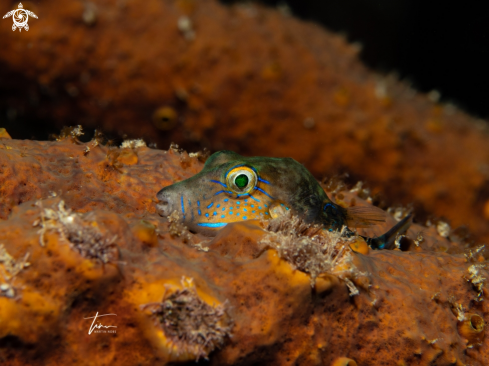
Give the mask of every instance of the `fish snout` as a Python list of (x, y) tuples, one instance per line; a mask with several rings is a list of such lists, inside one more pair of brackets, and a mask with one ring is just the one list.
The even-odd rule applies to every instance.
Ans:
[(175, 210), (176, 204), (176, 196), (164, 188), (157, 193), (158, 203), (156, 204), (157, 210), (159, 215), (164, 217), (168, 216)]

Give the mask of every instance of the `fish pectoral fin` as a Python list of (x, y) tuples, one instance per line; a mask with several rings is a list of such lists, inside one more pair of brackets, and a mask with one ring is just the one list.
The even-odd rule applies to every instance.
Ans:
[(374, 206), (355, 206), (346, 209), (346, 224), (348, 227), (361, 228), (366, 228), (386, 221), (386, 212)]
[(375, 238), (371, 238), (363, 237), (369, 245), (374, 249), (393, 249), (395, 241), (398, 235), (402, 235), (408, 230), (412, 223), (413, 215), (409, 214), (400, 221), (384, 234), (380, 236)]

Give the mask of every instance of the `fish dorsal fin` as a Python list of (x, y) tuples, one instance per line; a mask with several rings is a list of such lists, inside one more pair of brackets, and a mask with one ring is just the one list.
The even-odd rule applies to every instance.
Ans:
[(348, 227), (355, 228), (366, 228), (385, 222), (386, 218), (386, 213), (382, 210), (374, 206), (354, 206), (346, 209), (346, 223)]

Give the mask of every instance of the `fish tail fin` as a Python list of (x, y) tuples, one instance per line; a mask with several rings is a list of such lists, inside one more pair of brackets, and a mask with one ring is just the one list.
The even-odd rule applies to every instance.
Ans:
[(384, 234), (380, 236), (373, 238), (369, 238), (363, 237), (369, 245), (371, 247), (374, 249), (393, 249), (395, 241), (398, 235), (404, 234), (409, 228), (412, 223), (413, 215), (409, 214), (400, 221)]

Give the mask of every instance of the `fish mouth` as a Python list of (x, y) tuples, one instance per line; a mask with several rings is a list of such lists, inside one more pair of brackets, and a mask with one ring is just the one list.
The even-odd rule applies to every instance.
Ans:
[(157, 211), (160, 216), (165, 217), (170, 216), (174, 209), (173, 208), (173, 200), (171, 199), (171, 195), (166, 192), (165, 193), (163, 189), (157, 194), (158, 202), (156, 205)]
[(170, 215), (169, 211), (166, 205), (157, 204), (156, 206), (158, 214), (163, 217), (166, 217)]

